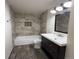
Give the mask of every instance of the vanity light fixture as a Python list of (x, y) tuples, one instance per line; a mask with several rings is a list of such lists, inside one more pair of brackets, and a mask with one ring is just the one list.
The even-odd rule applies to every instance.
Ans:
[(63, 11), (63, 7), (61, 6), (59, 6), (55, 8), (57, 9), (55, 10), (59, 11)]
[(63, 5), (63, 7), (70, 8), (72, 5), (72, 1), (67, 1), (69, 2), (65, 2)]
[(50, 10), (50, 13), (55, 14), (56, 14), (56, 10)]

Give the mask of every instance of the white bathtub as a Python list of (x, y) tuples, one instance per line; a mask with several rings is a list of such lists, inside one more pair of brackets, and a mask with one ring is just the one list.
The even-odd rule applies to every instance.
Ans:
[(33, 44), (34, 42), (34, 40), (38, 40), (41, 41), (41, 36), (39, 35), (32, 35), (30, 36), (17, 36), (15, 40), (14, 39), (14, 43), (15, 47), (17, 45), (22, 45)]

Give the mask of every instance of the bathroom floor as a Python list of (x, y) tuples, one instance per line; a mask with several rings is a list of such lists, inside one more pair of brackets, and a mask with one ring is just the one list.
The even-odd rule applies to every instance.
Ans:
[(44, 52), (40, 49), (34, 49), (34, 46), (32, 45), (24, 45), (22, 46), (15, 46), (13, 50), (12, 51), (11, 55), (10, 55), (9, 59), (48, 59)]

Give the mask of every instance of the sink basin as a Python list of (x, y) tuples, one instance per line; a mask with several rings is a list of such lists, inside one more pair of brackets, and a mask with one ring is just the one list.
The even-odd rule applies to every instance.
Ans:
[(59, 37), (65, 37), (61, 34), (56, 35)]

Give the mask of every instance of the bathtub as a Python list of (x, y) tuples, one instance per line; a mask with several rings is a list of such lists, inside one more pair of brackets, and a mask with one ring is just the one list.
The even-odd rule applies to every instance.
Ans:
[(39, 35), (33, 35), (29, 36), (17, 36), (14, 41), (14, 44), (15, 46), (20, 45), (25, 45), (30, 44), (34, 44), (35, 39), (36, 40), (41, 41), (41, 36)]

